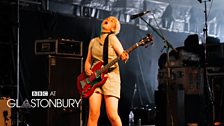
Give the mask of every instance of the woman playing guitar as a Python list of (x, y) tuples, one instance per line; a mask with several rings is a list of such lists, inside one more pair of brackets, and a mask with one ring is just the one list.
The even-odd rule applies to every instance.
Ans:
[[(91, 70), (96, 64), (100, 62), (104, 62), (104, 65), (111, 61), (119, 56), (120, 57), (122, 61), (126, 62), (128, 60), (129, 56), (127, 52), (123, 49), (122, 45), (118, 39), (116, 35), (119, 33), (120, 29), (120, 23), (116, 17), (111, 16), (105, 19), (104, 19), (101, 25), (101, 27), (102, 31), (100, 36), (92, 39), (89, 44), (87, 57), (85, 63), (85, 73), (88, 77), (95, 73)], [(97, 126), (98, 121), (100, 114), (101, 101), (104, 99), (106, 108), (106, 112), (109, 120), (110, 120), (112, 126), (122, 126), (122, 123), (120, 118), (118, 114), (118, 103), (120, 96), (120, 91), (121, 87), (120, 83), (120, 73), (118, 63), (115, 63), (114, 65), (109, 68), (107, 73), (103, 76), (106, 76), (107, 78), (105, 82), (102, 86), (96, 88), (91, 96), (89, 96), (89, 113), (87, 125), (90, 126)]]

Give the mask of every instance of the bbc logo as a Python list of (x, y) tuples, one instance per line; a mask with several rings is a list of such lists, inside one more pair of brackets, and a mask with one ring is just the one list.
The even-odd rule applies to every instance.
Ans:
[(48, 96), (48, 91), (32, 91), (32, 96)]

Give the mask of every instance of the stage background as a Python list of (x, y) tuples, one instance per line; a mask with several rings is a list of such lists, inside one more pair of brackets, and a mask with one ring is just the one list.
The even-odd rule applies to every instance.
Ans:
[[(78, 17), (61, 14), (37, 11), (30, 11), (22, 10), (20, 20), (20, 33), (21, 63), (21, 67), (22, 79), (21, 88), (22, 98), (31, 98), (31, 91), (36, 90), (45, 90), (48, 84), (47, 82), (48, 76), (48, 64), (46, 64), (47, 57), (43, 55), (35, 55), (34, 49), (35, 47), (35, 40), (48, 39), (50, 38), (55, 39), (62, 38), (67, 39), (71, 39), (83, 42), (83, 57), (85, 60), (86, 56), (87, 50), (90, 39), (99, 35), (100, 29), (101, 20), (85, 17)], [(153, 45), (149, 45), (147, 48), (143, 47), (140, 47), (130, 54), (130, 58), (126, 64), (119, 62), (121, 70), (122, 87), (121, 92), (121, 97), (119, 105), (119, 113), (124, 124), (128, 122), (128, 114), (131, 108), (131, 106), (136, 107), (142, 106), (145, 107), (154, 107), (154, 91), (157, 90), (158, 84), (157, 80), (158, 64), (158, 59), (161, 54), (163, 50), (164, 44), (154, 31), (151, 30), (145, 31), (140, 30), (137, 26), (129, 24), (122, 24), (120, 33), (118, 37), (125, 49), (130, 47), (148, 34), (151, 34), (153, 37)], [(166, 35), (168, 40), (173, 43), (173, 47), (182, 46), (187, 34), (171, 32), (161, 31)], [(106, 114), (102, 113), (100, 123), (107, 123), (107, 119)], [(40, 116), (39, 114), (36, 114), (36, 118)], [(134, 89), (137, 89), (134, 96)]]
[[(101, 21), (106, 17), (112, 15), (117, 17), (121, 21), (122, 27), (121, 31), (118, 37), (126, 50), (128, 48), (150, 33), (154, 39), (154, 43), (146, 48), (140, 47), (130, 54), (130, 59), (126, 64), (120, 62), (122, 84), (121, 97), (119, 104), (119, 111), (123, 124), (126, 125), (128, 121), (128, 116), (130, 109), (134, 109), (136, 119), (142, 119), (142, 124), (148, 124), (155, 118), (155, 110), (167, 115), (168, 114), (161, 110), (166, 108), (171, 109), (163, 96), (163, 92), (159, 91), (157, 99), (154, 94), (158, 87), (158, 60), (161, 54), (165, 52), (163, 41), (140, 17), (130, 21), (130, 16), (147, 10), (151, 12), (142, 16), (147, 22), (158, 30), (158, 25), (161, 29), (158, 31), (175, 47), (183, 46), (184, 41), (190, 33), (199, 35), (201, 42), (205, 42), (203, 30), (205, 17), (204, 12), (205, 8), (204, 3), (196, 0), (192, 1), (176, 0), (169, 1), (161, 0), (20, 0), (20, 8), (18, 13), (17, 6), (17, 0), (1, 0), (0, 5), (0, 97), (5, 97), (17, 98), (17, 67), (20, 74), (19, 87), (20, 85), (19, 94), (20, 103), (26, 99), (32, 99), (31, 92), (38, 90), (59, 90), (57, 96), (79, 97), (75, 88), (75, 78), (82, 70), (86, 55), (88, 46), (90, 39), (99, 35)], [(223, 76), (217, 76), (223, 73), (223, 31), (224, 27), (223, 22), (223, 13), (222, 0), (209, 1), (204, 2), (208, 4), (208, 34), (212, 43), (217, 43), (208, 52), (211, 59), (209, 63), (211, 72), (218, 72), (209, 76), (209, 83), (215, 96), (216, 114), (217, 121), (223, 120), (222, 116), (223, 110), (223, 97)], [(72, 39), (83, 43), (83, 56), (79, 57), (64, 56), (56, 56), (55, 61), (56, 64), (52, 66), (48, 63), (53, 59), (48, 55), (35, 55), (35, 40), (45, 40), (47, 39)], [(66, 111), (60, 111), (49, 113), (48, 109), (12, 109), (12, 124), (16, 122), (16, 112), (20, 113), (20, 121), (33, 125), (47, 125), (50, 117), (58, 117), (58, 125), (62, 125), (63, 121), (69, 120), (66, 125), (72, 125), (75, 121), (70, 118), (79, 116), (79, 112), (73, 111), (70, 113), (63, 113)], [(185, 120), (176, 120), (178, 121), (190, 121), (193, 113), (199, 119), (199, 115), (212, 116), (211, 105), (211, 99), (207, 85), (204, 85), (205, 96), (190, 95), (185, 95), (185, 104), (177, 104), (185, 107)], [(109, 124), (105, 112), (104, 104), (103, 106), (99, 124), (105, 125)], [(84, 124), (86, 121), (88, 112), (88, 103), (84, 99), (82, 109)], [(20, 62), (19, 67), (17, 63), (17, 48), (18, 42), (20, 47), (20, 54), (19, 58)], [(177, 98), (179, 97), (183, 98), (180, 92), (180, 96), (172, 99), (174, 102), (172, 108), (175, 109), (175, 102), (183, 102)], [(214, 67), (218, 67), (222, 71), (215, 71)], [(157, 101), (157, 107), (163, 107), (155, 109), (156, 104), (155, 101)], [(194, 109), (196, 103), (198, 108), (202, 109)], [(194, 113), (193, 110), (198, 110), (198, 113)], [(157, 115), (157, 117), (162, 117), (162, 115)], [(219, 38), (221, 43), (219, 45)]]

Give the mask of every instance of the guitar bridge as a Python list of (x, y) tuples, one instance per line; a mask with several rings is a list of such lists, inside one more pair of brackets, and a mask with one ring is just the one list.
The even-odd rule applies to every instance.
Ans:
[(82, 90), (84, 88), (86, 83), (84, 81), (80, 81), (80, 86), (81, 84)]

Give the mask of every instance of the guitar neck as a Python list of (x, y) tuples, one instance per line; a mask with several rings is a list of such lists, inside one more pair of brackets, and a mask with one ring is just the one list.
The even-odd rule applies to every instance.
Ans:
[(120, 57), (115, 58), (113, 61), (112, 61), (99, 70), (97, 74), (99, 74), (99, 75), (103, 73), (107, 70), (113, 65), (120, 60)]
[[(119, 56), (112, 61), (99, 70), (97, 74), (99, 74), (99, 75), (106, 71), (107, 70), (113, 65), (120, 60), (120, 56)], [(135, 44), (126, 50), (127, 53), (130, 53), (138, 47), (140, 45), (137, 43)]]
[(140, 45), (137, 43), (135, 44), (126, 50), (127, 53), (130, 53), (138, 47)]

